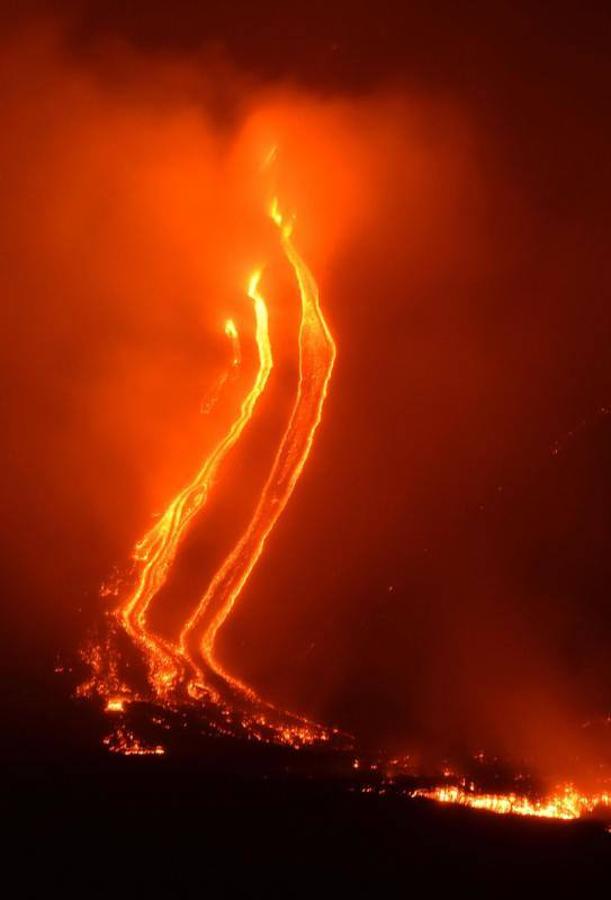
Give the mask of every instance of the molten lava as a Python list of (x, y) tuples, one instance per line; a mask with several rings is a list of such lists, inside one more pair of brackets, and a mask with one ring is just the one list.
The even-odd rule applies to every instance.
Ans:
[(255, 512), (245, 532), (214, 577), (206, 594), (180, 634), (181, 651), (190, 661), (204, 687), (207, 681), (206, 672), (211, 671), (233, 687), (250, 697), (254, 696), (252, 689), (226, 672), (213, 652), (217, 634), (233, 607), (262, 552), (267, 538), (287, 505), (308, 458), (321, 417), (336, 354), (336, 347), (320, 307), (317, 286), (312, 274), (295, 247), (292, 238), (292, 224), (284, 219), (274, 198), (270, 213), (279, 230), (283, 250), (295, 274), (301, 298), (301, 322), (299, 336), (299, 384), (292, 413)]
[(205, 414), (209, 414), (216, 405), (220, 395), (225, 385), (229, 380), (234, 378), (241, 364), (242, 358), (239, 334), (233, 319), (227, 319), (224, 330), (231, 343), (232, 351), (232, 359), (230, 369), (224, 371), (217, 381), (214, 387), (203, 400), (201, 410)]
[[(239, 438), (245, 426), (252, 416), (257, 401), (265, 388), (273, 363), (268, 331), (268, 316), (265, 302), (258, 289), (261, 273), (258, 269), (251, 277), (248, 286), (248, 295), (253, 300), (256, 322), (256, 339), (259, 356), (259, 368), (253, 385), (242, 405), (239, 414), (227, 433), (206, 459), (194, 478), (171, 502), (156, 524), (135, 547), (134, 558), (139, 570), (135, 588), (119, 608), (119, 615), (127, 633), (143, 652), (147, 661), (151, 683), (156, 695), (161, 698), (171, 690), (180, 672), (181, 664), (174, 645), (151, 632), (147, 625), (147, 614), (151, 603), (165, 582), (181, 541), (194, 517), (205, 504), (221, 463)], [(233, 349), (232, 368), (240, 364), (239, 336), (231, 319), (225, 329), (232, 342)]]
[[(103, 641), (90, 647), (87, 654), (93, 673), (79, 693), (97, 693), (105, 699), (105, 711), (119, 721), (116, 729), (104, 741), (109, 750), (126, 755), (164, 755), (164, 746), (142, 742), (127, 726), (124, 717), (131, 701), (142, 698), (173, 708), (203, 700), (217, 711), (219, 733), (231, 734), (231, 723), (237, 718), (248, 737), (298, 747), (329, 739), (332, 732), (260, 699), (254, 689), (226, 670), (215, 651), (216, 639), (263, 552), (267, 540), (286, 507), (307, 462), (322, 415), (336, 356), (336, 346), (322, 311), (316, 281), (293, 241), (293, 223), (281, 213), (275, 197), (268, 212), (277, 229), (281, 248), (298, 285), (301, 312), (298, 338), (299, 376), (293, 407), (250, 521), (218, 569), (199, 603), (187, 616), (175, 640), (155, 633), (149, 626), (149, 609), (167, 580), (186, 532), (204, 507), (225, 460), (251, 420), (272, 373), (273, 359), (268, 326), (268, 308), (259, 288), (262, 270), (252, 273), (247, 292), (254, 306), (258, 368), (253, 382), (226, 434), (207, 456), (191, 481), (173, 498), (157, 522), (137, 544), (134, 551), (135, 583), (116, 611), (115, 624)], [(410, 796), (497, 813), (555, 819), (577, 819), (611, 804), (611, 793), (581, 794), (572, 784), (564, 785), (548, 795), (538, 798), (512, 792), (501, 794), (478, 793), (474, 784), (463, 780), (461, 784), (409, 790)], [(145, 697), (126, 682), (120, 663), (121, 654), (116, 639), (117, 623), (146, 661), (150, 695)], [(207, 413), (215, 406), (226, 380), (235, 376), (242, 359), (239, 334), (232, 319), (224, 324), (232, 353), (229, 369), (221, 376), (201, 410)], [(363, 790), (369, 792), (377, 789), (368, 784)]]
[[(260, 700), (254, 690), (226, 672), (214, 652), (215, 637), (231, 611), (263, 551), (266, 540), (287, 505), (308, 458), (321, 417), (337, 350), (320, 307), (317, 283), (292, 241), (293, 224), (281, 215), (276, 198), (270, 206), (270, 215), (278, 230), (281, 248), (296, 277), (301, 307), (299, 334), (299, 379), (293, 408), (253, 515), (242, 536), (213, 577), (206, 593), (185, 622), (176, 641), (162, 636), (150, 629), (148, 615), (152, 604), (166, 582), (180, 544), (197, 514), (203, 509), (224, 460), (244, 431), (268, 382), (273, 366), (266, 303), (259, 289), (261, 270), (256, 270), (249, 280), (247, 292), (253, 303), (256, 323), (255, 335), (258, 352), (257, 375), (231, 426), (192, 479), (172, 500), (157, 522), (137, 544), (134, 551), (135, 583), (116, 611), (116, 621), (145, 659), (152, 698), (147, 698), (125, 684), (119, 675), (120, 652), (112, 628), (105, 641), (90, 648), (87, 654), (93, 674), (79, 692), (103, 695), (107, 714), (122, 715), (131, 699), (152, 699), (161, 704), (189, 703), (203, 695), (220, 709), (225, 720), (236, 712), (249, 736), (298, 746), (328, 739), (329, 731)], [(231, 373), (242, 364), (239, 337), (234, 321), (228, 320), (224, 329), (232, 345)], [(121, 725), (111, 749), (131, 746)], [(223, 374), (204, 410), (209, 412), (229, 374)]]

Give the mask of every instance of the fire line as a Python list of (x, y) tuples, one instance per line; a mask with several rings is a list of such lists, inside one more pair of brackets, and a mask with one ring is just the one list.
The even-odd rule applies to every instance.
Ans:
[(532, 799), (527, 796), (514, 793), (498, 794), (485, 794), (452, 785), (443, 786), (431, 789), (418, 789), (411, 792), (410, 796), (428, 799), (443, 804), (459, 805), (503, 815), (515, 815), (541, 818), (569, 820), (578, 819), (600, 807), (611, 807), (611, 793), (583, 794), (576, 790), (573, 785), (568, 784), (563, 786), (555, 792), (540, 799)]

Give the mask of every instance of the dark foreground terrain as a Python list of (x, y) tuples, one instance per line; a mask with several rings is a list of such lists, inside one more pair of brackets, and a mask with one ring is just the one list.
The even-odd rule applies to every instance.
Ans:
[(330, 889), (342, 897), (360, 888), (380, 897), (423, 895), (443, 889), (492, 896), (509, 894), (549, 896), (556, 888), (571, 885), (583, 896), (606, 889), (611, 863), (611, 836), (599, 822), (545, 822), (477, 813), (394, 796), (364, 793), (331, 758), (212, 739), (191, 756), (184, 751), (163, 757), (120, 757), (104, 751), (98, 742), (99, 716), (89, 707), (62, 701), (37, 711), (25, 706), (6, 708), (3, 758), (5, 877), (17, 876), (14, 897), (181, 897), (230, 896), (261, 897), (326, 896)]

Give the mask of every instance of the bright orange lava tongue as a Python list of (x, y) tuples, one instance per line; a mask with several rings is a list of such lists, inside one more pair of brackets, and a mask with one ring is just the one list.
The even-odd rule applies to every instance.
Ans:
[(252, 698), (255, 692), (225, 671), (214, 654), (214, 645), (217, 633), (229, 614), (263, 551), (266, 540), (286, 506), (308, 458), (316, 430), (319, 425), (336, 354), (336, 348), (320, 307), (317, 286), (309, 269), (297, 251), (292, 240), (292, 226), (284, 220), (274, 199), (270, 214), (279, 228), (283, 250), (295, 273), (301, 298), (301, 322), (299, 336), (299, 384), (292, 413), (255, 512), (245, 532), (214, 577), (206, 594), (181, 633), (180, 642), (182, 652), (190, 661), (205, 685), (207, 668), (235, 688)]
[[(251, 688), (226, 672), (214, 654), (215, 639), (263, 551), (265, 542), (286, 506), (307, 461), (321, 417), (336, 354), (335, 345), (320, 307), (316, 282), (292, 241), (292, 224), (284, 219), (274, 198), (269, 213), (278, 228), (282, 250), (295, 275), (301, 302), (301, 319), (299, 333), (299, 380), (293, 409), (250, 523), (211, 581), (208, 590), (185, 622), (176, 641), (153, 632), (147, 623), (151, 607), (166, 582), (180, 544), (197, 514), (202, 510), (228, 453), (234, 447), (254, 414), (257, 402), (266, 388), (273, 365), (266, 303), (259, 289), (261, 270), (254, 271), (247, 287), (254, 306), (259, 366), (253, 383), (227, 433), (207, 457), (192, 480), (173, 498), (162, 515), (136, 546), (133, 555), (136, 583), (116, 611), (117, 621), (145, 658), (153, 700), (175, 706), (206, 693), (208, 699), (235, 710), (237, 695), (242, 698), (241, 715), (247, 728), (251, 725), (271, 727), (276, 740), (301, 744), (316, 739), (326, 740), (328, 733), (303, 719), (281, 711), (262, 701)], [(89, 656), (95, 673), (89, 686), (105, 697), (107, 712), (121, 714), (131, 699), (146, 699), (121, 682), (118, 676), (118, 651), (109, 639), (105, 645), (98, 645)], [(232, 346), (232, 369), (241, 364), (239, 335), (231, 319), (224, 326)], [(243, 703), (250, 706), (245, 714)]]
[[(221, 464), (242, 433), (253, 414), (256, 403), (266, 386), (273, 363), (268, 331), (268, 317), (266, 305), (258, 289), (261, 272), (256, 270), (250, 278), (248, 293), (254, 304), (256, 323), (256, 339), (259, 355), (259, 368), (253, 385), (242, 405), (238, 416), (226, 434), (203, 463), (193, 480), (174, 498), (156, 524), (135, 547), (134, 559), (139, 569), (135, 588), (119, 608), (118, 614), (127, 633), (143, 652), (147, 661), (151, 684), (157, 697), (161, 699), (171, 692), (182, 669), (180, 656), (175, 645), (151, 632), (147, 625), (147, 615), (151, 604), (166, 581), (170, 568), (174, 561), (180, 543), (193, 519), (206, 503), (208, 495)], [(226, 332), (232, 341), (233, 349), (232, 367), (240, 364), (238, 336), (234, 323), (230, 321), (226, 325)]]

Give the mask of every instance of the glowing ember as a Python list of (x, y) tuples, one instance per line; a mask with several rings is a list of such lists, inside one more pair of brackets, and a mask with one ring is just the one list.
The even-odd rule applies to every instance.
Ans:
[(77, 696), (83, 697), (100, 696), (106, 700), (106, 712), (114, 712), (123, 711), (118, 709), (119, 699), (122, 708), (128, 699), (136, 699), (137, 695), (131, 691), (120, 675), (120, 655), (115, 641), (116, 635), (116, 628), (111, 625), (103, 641), (99, 643), (91, 642), (86, 645), (81, 652), (81, 656), (88, 666), (90, 671), (89, 677), (77, 688)]
[(165, 750), (163, 746), (159, 745), (148, 745), (135, 736), (132, 732), (125, 728), (119, 728), (114, 732), (103, 740), (103, 742), (110, 752), (120, 754), (126, 756), (161, 756), (165, 754)]

